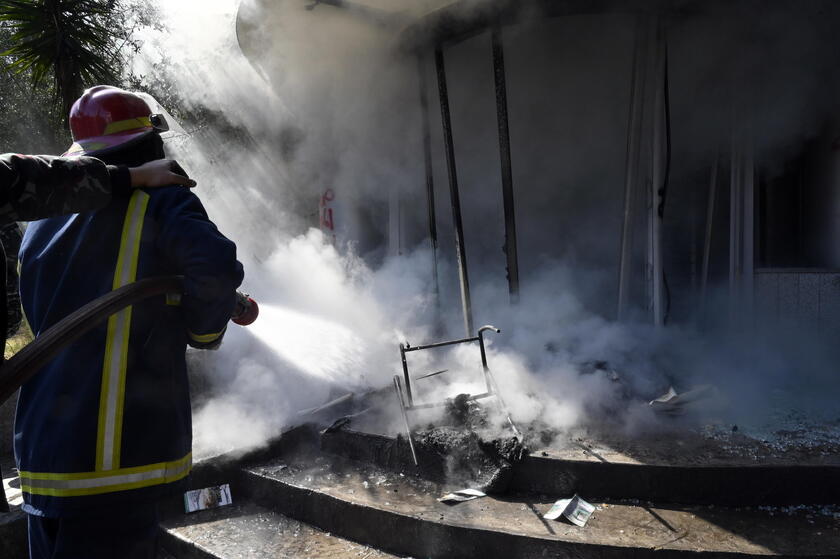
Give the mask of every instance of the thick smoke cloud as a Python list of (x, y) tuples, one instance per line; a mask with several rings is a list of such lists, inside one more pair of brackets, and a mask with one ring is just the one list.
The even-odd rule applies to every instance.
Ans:
[[(189, 355), (197, 376), (208, 384), (197, 406), (195, 433), (198, 454), (258, 444), (299, 420), (296, 411), (323, 403), (333, 394), (384, 387), (400, 369), (397, 344), (408, 339), (414, 344), (463, 335), (439, 118), (433, 69), (427, 61), (440, 248), (440, 303), (434, 300), (431, 256), (426, 236), (423, 164), (416, 60), (397, 50), (395, 32), (323, 4), (305, 10), (306, 2), (280, 1), (270, 13), (244, 12), (239, 41), (252, 60), (243, 57), (236, 40), (234, 3), (217, 1), (161, 7), (168, 30), (147, 39), (139, 73), (155, 72), (190, 107), (209, 107), (242, 136), (212, 126), (171, 141), (171, 150), (200, 182), (200, 194), (221, 230), (236, 240), (248, 273), (244, 288), (262, 303), (262, 318), (249, 329), (232, 327), (220, 352)], [(486, 33), (446, 51), (476, 324), (492, 323), (504, 331), (491, 339), (489, 360), (516, 421), (561, 433), (577, 426), (605, 422), (627, 434), (673, 426), (674, 420), (655, 417), (645, 402), (674, 385), (679, 391), (701, 384), (716, 384), (720, 397), (699, 415), (682, 420), (764, 424), (780, 409), (831, 410), (815, 395), (831, 393), (830, 348), (804, 333), (701, 331), (689, 323), (659, 331), (646, 324), (642, 299), (637, 322), (613, 323), (634, 21), (626, 16), (583, 16), (565, 20), (529, 21), (504, 29), (523, 286), (521, 304), (509, 306), (501, 246), (504, 241), (490, 47)], [(809, 102), (817, 82), (795, 63), (815, 47), (796, 42), (807, 27), (775, 42), (776, 15), (743, 35), (735, 22), (701, 14), (678, 24), (671, 46), (674, 106), (674, 175), (667, 224), (679, 254), (688, 189), (703, 187), (689, 180), (729, 138), (728, 80), (734, 70), (724, 64), (727, 51), (742, 52), (743, 80), (762, 95), (751, 118), (761, 153), (786, 153), (801, 135), (816, 134), (827, 104)], [(475, 348), (462, 348), (412, 359), (417, 371), (451, 368), (424, 388), (430, 398), (478, 391)], [(336, 192), (337, 242), (317, 231), (320, 198), (328, 188)], [(779, 61), (770, 81), (753, 63), (768, 52), (757, 37), (772, 42)], [(723, 316), (725, 305), (712, 305), (712, 315)], [(792, 66), (791, 81), (782, 78), (785, 66)], [(391, 213), (400, 200), (399, 220)], [(769, 85), (784, 85), (776, 96)], [(391, 433), (397, 423), (380, 426)]]

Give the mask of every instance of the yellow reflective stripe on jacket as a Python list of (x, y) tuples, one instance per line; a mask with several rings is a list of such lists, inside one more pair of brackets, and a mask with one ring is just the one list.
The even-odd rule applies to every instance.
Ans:
[(20, 471), (21, 489), (24, 493), (60, 497), (70, 497), (91, 495), (135, 489), (177, 481), (187, 476), (191, 469), (191, 452), (184, 457), (171, 462), (165, 462), (136, 467), (111, 470), (107, 472), (90, 472), (61, 474)]
[(226, 329), (221, 330), (223, 331), (217, 333), (201, 334), (195, 334), (189, 330), (188, 333), (189, 337), (194, 341), (200, 343), (210, 343), (216, 340), (225, 333)]
[[(108, 471), (120, 468), (120, 455), (128, 344), (129, 340), (132, 307), (130, 306), (109, 317), (103, 367), (96, 451), (96, 471)], [(133, 193), (126, 212), (113, 284), (113, 290), (135, 281), (141, 236), (145, 214), (150, 195), (138, 190)]]
[(140, 117), (108, 123), (102, 135), (109, 135), (121, 132), (143, 128), (152, 128), (153, 126), (149, 117)]

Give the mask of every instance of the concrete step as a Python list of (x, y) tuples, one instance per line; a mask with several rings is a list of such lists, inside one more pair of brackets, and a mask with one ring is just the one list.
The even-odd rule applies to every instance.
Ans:
[(19, 487), (19, 482), (16, 473), (8, 462), (4, 462), (2, 469), (3, 474), (2, 485), (5, 496), (10, 507), (10, 512), (0, 512), (0, 558), (7, 559), (26, 559), (28, 555), (26, 516), (20, 509), (22, 502), (22, 497)]
[[(641, 499), (659, 502), (725, 505), (787, 505), (840, 503), (840, 455), (814, 456), (811, 460), (767, 458), (747, 460), (729, 456), (704, 456), (702, 460), (666, 460), (656, 457), (646, 457), (644, 462), (624, 453), (581, 446), (561, 450), (549, 449), (534, 452), (515, 467), (511, 489), (539, 494), (566, 494), (577, 493), (603, 499)], [(415, 468), (406, 440), (344, 429), (321, 435), (321, 447), (330, 453), (399, 472), (418, 472), (429, 479), (443, 481), (447, 474), (446, 458), (431, 452), (419, 451), (420, 469)]]
[(26, 521), (25, 514), (16, 507), (10, 512), (6, 513), (0, 513), (0, 556), (4, 559), (24, 559), (28, 558), (27, 545)]
[[(255, 557), (394, 557), (387, 553), (420, 558), (530, 558), (534, 557), (615, 558), (754, 558), (761, 557), (818, 558), (840, 557), (840, 509), (836, 506), (743, 507), (667, 505), (660, 502), (597, 499), (578, 488), (574, 490), (599, 507), (585, 527), (541, 518), (555, 499), (572, 496), (564, 491), (518, 492), (503, 496), (491, 496), (451, 506), (437, 502), (437, 498), (452, 490), (464, 488), (464, 482), (445, 478), (434, 480), (421, 477), (413, 467), (400, 471), (392, 462), (388, 468), (335, 456), (320, 448), (335, 451), (313, 428), (299, 428), (246, 457), (222, 457), (197, 464), (190, 481), (192, 489), (230, 483), (236, 505), (187, 515), (177, 499), (163, 506), (161, 559), (193, 559)], [(0, 521), (0, 558), (25, 558), (25, 521), (17, 510)], [(400, 442), (388, 452), (402, 453)]]
[(395, 556), (335, 536), (257, 505), (247, 504), (229, 506), (168, 519), (162, 522), (161, 551), (176, 559), (258, 559), (273, 558), (308, 559), (387, 559)]
[[(254, 559), (277, 558), (302, 559), (388, 559), (396, 556), (334, 536), (308, 525), (255, 505), (245, 504), (196, 513), (187, 517), (170, 518), (162, 522), (160, 546), (157, 559)], [(17, 509), (12, 512), (0, 514), (0, 556), (4, 559), (28, 559), (25, 514)]]
[[(279, 558), (302, 559), (388, 559), (396, 556), (330, 534), (309, 525), (247, 502), (248, 492), (236, 491), (244, 486), (240, 481), (234, 481), (235, 505), (184, 515), (182, 502), (179, 498), (163, 504), (159, 553), (157, 559), (248, 559)], [(4, 487), (6, 495), (12, 505), (10, 513), (0, 513), (0, 559), (28, 559), (26, 516), (20, 509), (21, 497), (16, 477), (8, 468), (4, 473)], [(198, 464), (191, 480), (191, 488), (198, 488), (242, 478), (231, 462), (222, 467), (213, 464)]]
[(712, 506), (667, 506), (644, 502), (592, 502), (599, 507), (584, 529), (565, 522), (548, 521), (541, 518), (555, 499), (572, 496), (568, 494), (518, 494), (501, 497), (487, 497), (451, 506), (436, 501), (446, 492), (462, 488), (453, 483), (440, 483), (299, 448), (277, 458), (265, 459), (244, 468), (237, 483), (244, 487), (258, 505), (316, 526), (330, 533), (392, 552), (424, 558), (493, 557), (518, 558), (545, 557), (606, 558), (645, 557), (670, 558), (840, 557), (840, 513), (837, 508), (813, 507), (779, 509), (763, 508), (731, 508)]

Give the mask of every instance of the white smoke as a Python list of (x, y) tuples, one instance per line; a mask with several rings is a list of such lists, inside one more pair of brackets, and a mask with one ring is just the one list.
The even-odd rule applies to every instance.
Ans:
[[(236, 241), (246, 269), (245, 289), (260, 303), (262, 315), (250, 328), (231, 327), (219, 352), (190, 352), (190, 364), (208, 384), (195, 414), (196, 454), (258, 445), (298, 420), (297, 411), (319, 405), (337, 393), (385, 387), (401, 369), (397, 344), (406, 341), (416, 344), (463, 336), (458, 290), (448, 244), (442, 244), (440, 303), (433, 298), (432, 255), (422, 237), (400, 241), (401, 255), (386, 255), (387, 207), (394, 192), (402, 197), (407, 231), (425, 220), (421, 137), (414, 61), (395, 52), (392, 32), (348, 17), (328, 5), (304, 10), (305, 1), (285, 0), (279, 16), (258, 26), (271, 68), (254, 67), (240, 52), (235, 35), (236, 3), (231, 0), (160, 3), (166, 30), (149, 33), (136, 70), (172, 87), (189, 108), (210, 107), (248, 137), (230, 139), (228, 130), (203, 129), (170, 144), (170, 151), (199, 182), (198, 192), (221, 231)], [(642, 323), (616, 324), (595, 311), (611, 306), (614, 264), (604, 264), (617, 223), (592, 220), (622, 183), (621, 146), (588, 141), (561, 155), (539, 138), (519, 138), (520, 145), (535, 145), (543, 163), (518, 167), (521, 182), (547, 194), (522, 204), (519, 215), (537, 216), (521, 230), (531, 249), (524, 258), (522, 303), (509, 305), (497, 239), (482, 242), (476, 233), (488, 222), (501, 223), (498, 205), (475, 191), (499, 188), (496, 158), (487, 165), (486, 147), (494, 142), (491, 125), (480, 144), (460, 154), (466, 191), (475, 199), (468, 221), (476, 325), (490, 323), (503, 329), (499, 336), (489, 334), (489, 361), (515, 421), (562, 432), (582, 423), (609, 420), (629, 432), (661, 425), (645, 402), (674, 385), (679, 391), (704, 382), (718, 385), (725, 397), (705, 415), (741, 421), (767, 409), (768, 386), (788, 388), (792, 370), (807, 376), (807, 388), (798, 396), (807, 408), (828, 383), (826, 348), (815, 341), (808, 350), (816, 369), (798, 370), (802, 347), (773, 348), (724, 333), (702, 336), (689, 327), (657, 330)], [(441, 352), (410, 354), (411, 371), (451, 370), (420, 384), (417, 396), (432, 399), (483, 391), (476, 347), (461, 346)], [(328, 188), (335, 189), (350, 207), (363, 207), (360, 238), (332, 240), (317, 230), (318, 197)], [(590, 162), (584, 145), (596, 146), (617, 161), (593, 165), (591, 174), (578, 161)], [(574, 106), (575, 92), (563, 107), (582, 132), (588, 117)], [(602, 128), (612, 127), (615, 114), (605, 113), (595, 119)], [(559, 189), (552, 164), (569, 168)], [(630, 44), (626, 28), (617, 24), (616, 42)], [(589, 69), (597, 79), (613, 72), (606, 67)], [(529, 114), (525, 121), (538, 128), (541, 115)], [(563, 139), (571, 144), (579, 135), (570, 127)], [(530, 58), (513, 47), (510, 60)], [(445, 182), (438, 159), (435, 173), (439, 185)], [(494, 124), (492, 111), (475, 119)], [(511, 64), (510, 84), (517, 84), (515, 64)], [(449, 242), (450, 231), (442, 227), (442, 241)], [(621, 96), (609, 106), (627, 106)], [(564, 248), (546, 253), (554, 243)]]

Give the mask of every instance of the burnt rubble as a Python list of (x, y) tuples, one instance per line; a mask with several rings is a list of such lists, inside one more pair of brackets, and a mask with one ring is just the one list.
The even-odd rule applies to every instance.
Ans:
[(526, 456), (528, 451), (520, 441), (514, 437), (505, 437), (486, 440), (474, 431), (457, 429), (450, 427), (437, 427), (417, 434), (415, 442), (418, 447), (437, 454), (443, 458), (446, 465), (447, 480), (457, 484), (478, 489), (491, 494), (500, 494), (505, 493), (512, 479), (514, 466)]
[(442, 426), (432, 426), (415, 434), (415, 445), (422, 454), (430, 453), (441, 457), (444, 461), (447, 480), (490, 493), (505, 493), (512, 478), (514, 466), (528, 454), (528, 450), (516, 436), (492, 436), (486, 410), (468, 394), (460, 394), (447, 402)]
[(418, 461), (415, 467), (406, 436), (400, 434), (395, 438), (370, 434), (364, 435), (364, 443), (352, 436), (343, 436), (344, 432), (351, 434), (354, 428), (364, 428), (364, 420), (359, 426), (347, 420), (348, 416), (341, 417), (320, 431), (320, 447), (324, 450), (365, 462), (370, 462), (395, 472), (412, 472), (428, 479), (482, 490), (487, 493), (501, 494), (506, 491), (513, 476), (514, 467), (528, 455), (528, 449), (515, 435), (503, 436), (491, 423), (487, 409), (467, 394), (461, 394), (447, 400), (442, 417), (434, 423), (413, 432), (412, 436)]

